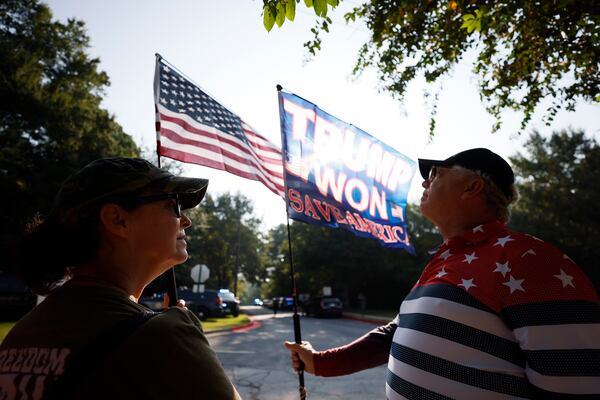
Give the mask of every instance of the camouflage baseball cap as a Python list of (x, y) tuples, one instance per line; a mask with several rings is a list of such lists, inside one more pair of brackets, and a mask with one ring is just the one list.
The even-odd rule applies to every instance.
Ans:
[(190, 209), (199, 204), (207, 190), (208, 180), (199, 178), (178, 177), (165, 170), (160, 169), (144, 159), (134, 158), (106, 158), (93, 161), (71, 176), (64, 181), (56, 197), (50, 215), (58, 220), (74, 222), (99, 205), (136, 195), (144, 191), (149, 191), (159, 193), (175, 193), (179, 195), (180, 204), (182, 209)]

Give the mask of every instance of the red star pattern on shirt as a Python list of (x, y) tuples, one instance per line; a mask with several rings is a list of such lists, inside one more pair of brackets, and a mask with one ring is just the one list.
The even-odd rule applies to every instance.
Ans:
[(508, 306), (525, 303), (567, 300), (589, 300), (597, 302), (598, 297), (590, 281), (575, 263), (555, 247), (531, 235), (511, 231), (501, 222), (495, 221), (476, 227), (460, 236), (449, 239), (441, 245), (424, 270), (416, 286), (445, 283), (460, 287), (494, 310), (499, 311)]

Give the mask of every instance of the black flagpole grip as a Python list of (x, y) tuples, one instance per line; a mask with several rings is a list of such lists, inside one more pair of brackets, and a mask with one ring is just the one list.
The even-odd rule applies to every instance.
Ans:
[[(293, 317), (294, 333), (295, 341), (298, 345), (302, 343), (301, 335), (300, 322), (300, 317), (298, 313), (294, 313)], [(299, 388), (300, 400), (306, 400), (306, 391), (305, 386), (303, 365), (301, 361), (301, 367), (298, 371), (299, 383)]]

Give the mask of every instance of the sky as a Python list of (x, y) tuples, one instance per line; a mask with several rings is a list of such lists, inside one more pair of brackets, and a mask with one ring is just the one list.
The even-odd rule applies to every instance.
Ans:
[[(155, 63), (155, 53), (159, 53), (223, 105), (231, 110), (273, 143), (281, 144), (276, 84), (280, 84), (286, 89), (314, 103), (325, 111), (360, 128), (414, 160), (421, 158), (444, 159), (457, 152), (474, 147), (487, 147), (506, 158), (525, 151), (523, 145), (533, 128), (547, 136), (553, 131), (567, 128), (582, 129), (590, 136), (600, 140), (600, 106), (581, 102), (574, 112), (560, 111), (551, 127), (544, 126), (538, 111), (524, 134), (516, 134), (520, 125), (520, 115), (510, 112), (503, 113), (503, 128), (495, 134), (490, 133), (494, 119), (484, 111), (477, 88), (477, 77), (471, 72), (473, 55), (468, 55), (441, 84), (435, 135), (430, 141), (428, 123), (431, 109), (423, 95), (428, 86), (421, 79), (410, 83), (402, 104), (380, 89), (375, 70), (367, 70), (357, 77), (351, 75), (359, 47), (369, 39), (369, 32), (363, 25), (345, 25), (343, 15), (358, 0), (346, 0), (331, 16), (334, 23), (329, 34), (323, 36), (322, 50), (308, 62), (303, 43), (311, 38), (310, 29), (315, 22), (314, 12), (298, 4), (295, 22), (286, 21), (282, 28), (267, 32), (262, 25), (262, 0), (172, 0), (168, 1), (150, 0), (52, 0), (47, 2), (57, 20), (75, 18), (85, 22), (91, 45), (88, 54), (100, 60), (99, 68), (108, 74), (111, 81), (102, 104), (139, 146), (155, 152), (154, 108), (152, 87)], [(241, 193), (253, 201), (256, 216), (261, 217), (265, 229), (286, 221), (285, 202), (261, 184), (210, 168), (185, 164), (182, 174), (210, 179), (209, 193), (216, 195), (228, 191)], [(409, 202), (418, 202), (422, 191), (420, 175), (415, 174), (408, 197)]]

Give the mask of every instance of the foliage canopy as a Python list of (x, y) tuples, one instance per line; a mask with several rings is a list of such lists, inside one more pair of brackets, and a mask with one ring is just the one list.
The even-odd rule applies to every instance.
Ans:
[(190, 268), (176, 268), (176, 272), (180, 274), (177, 280), (180, 284), (192, 284), (188, 270), (195, 264), (207, 264), (212, 274), (207, 282), (208, 287), (219, 288), (229, 288), (236, 292), (237, 279), (238, 273), (243, 274), (247, 282), (258, 283), (264, 276), (262, 252), (263, 246), (262, 236), (259, 229), (260, 220), (255, 217), (252, 202), (246, 197), (240, 194), (225, 193), (215, 197), (207, 194), (199, 207), (187, 212), (193, 223), (191, 227), (185, 230), (189, 239), (188, 250), (190, 257), (185, 265)]
[(24, 223), (36, 212), (46, 213), (61, 182), (69, 175), (94, 159), (110, 156), (135, 156), (139, 154), (137, 146), (108, 112), (100, 107), (104, 89), (109, 83), (108, 76), (97, 69), (99, 60), (90, 58), (86, 52), (89, 45), (83, 22), (71, 19), (65, 24), (53, 20), (50, 8), (36, 0), (8, 0), (0, 3), (0, 121), (0, 208), (0, 233), (6, 235), (20, 231)]
[[(370, 40), (361, 47), (354, 70), (355, 75), (371, 65), (376, 68), (384, 88), (399, 100), (403, 99), (409, 82), (422, 75), (429, 84), (440, 83), (468, 51), (475, 51), (477, 56), (472, 69), (479, 79), (480, 98), (486, 109), (495, 118), (494, 133), (502, 126), (501, 113), (505, 110), (514, 110), (522, 113), (521, 129), (524, 130), (538, 107), (544, 104), (543, 121), (549, 126), (560, 109), (573, 110), (578, 99), (600, 104), (600, 4), (596, 1), (566, 0), (535, 1), (523, 0), (453, 0), (447, 1), (425, 0), (371, 0), (357, 6), (345, 15), (346, 22), (351, 24), (361, 19), (371, 32)], [(326, 12), (338, 6), (339, 0), (303, 0), (306, 6), (314, 9), (318, 21), (312, 31), (315, 37), (304, 45), (313, 55), (320, 49), (322, 32), (328, 32), (332, 23)], [(264, 0), (263, 14), (265, 28), (270, 31), (275, 21), (280, 27), (286, 19), (294, 20), (295, 0)], [(431, 120), (430, 136), (435, 130), (435, 104)]]
[(518, 154), (511, 158), (518, 180), (518, 185), (521, 197), (514, 207), (511, 225), (516, 229), (535, 235), (557, 246), (575, 261), (590, 277), (600, 293), (600, 272), (598, 268), (600, 232), (600, 192), (596, 185), (600, 180), (600, 145), (594, 140), (586, 137), (582, 131), (566, 130), (554, 133), (548, 139), (535, 132), (531, 135), (526, 144), (526, 154)]

